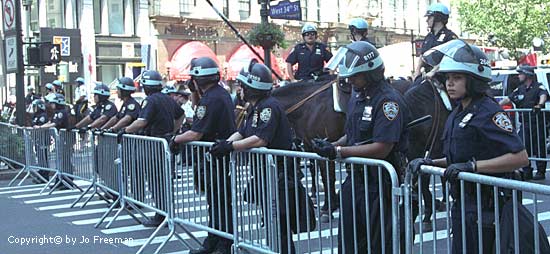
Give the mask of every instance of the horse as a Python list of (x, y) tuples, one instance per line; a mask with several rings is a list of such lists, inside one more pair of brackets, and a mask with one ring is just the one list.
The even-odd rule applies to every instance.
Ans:
[[(351, 86), (344, 82), (338, 82), (336, 75), (330, 75), (321, 80), (317, 81), (311, 80), (294, 82), (273, 90), (272, 94), (281, 104), (286, 111), (290, 123), (296, 137), (302, 141), (305, 151), (312, 151), (312, 146), (311, 141), (315, 138), (325, 138), (330, 141), (335, 141), (344, 135), (345, 112), (336, 112), (334, 109), (334, 98), (338, 98), (337, 107), (344, 110), (347, 109), (347, 104), (351, 96)], [(326, 195), (331, 199), (332, 209), (334, 212), (338, 205), (335, 187), (335, 163), (329, 163), (329, 169), (326, 169), (325, 164), (320, 163), (321, 175)], [(316, 198), (317, 184), (315, 172), (311, 172), (312, 180), (313, 184), (311, 189), (312, 197)], [(322, 210), (328, 212), (328, 202), (325, 201)], [(333, 86), (336, 87), (337, 93), (333, 95)]]

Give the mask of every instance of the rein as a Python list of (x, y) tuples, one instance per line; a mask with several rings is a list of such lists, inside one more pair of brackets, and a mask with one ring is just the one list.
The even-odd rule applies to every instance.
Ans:
[(439, 96), (437, 91), (433, 83), (429, 82), (431, 88), (433, 93), (436, 98), (434, 101), (434, 115), (432, 121), (432, 125), (430, 129), (430, 132), (428, 136), (429, 143), (426, 143), (426, 145), (424, 151), (427, 151), (425, 158), (430, 158), (432, 150), (435, 144), (435, 140), (439, 131), (438, 125), (440, 117), (442, 117), (440, 115), (439, 108), (441, 104)]
[(292, 106), (286, 110), (286, 113), (287, 115), (293, 112), (299, 108), (304, 104), (310, 99), (327, 89), (332, 86), (332, 83), (337, 81), (338, 79), (335, 80), (330, 82), (329, 82), (321, 87), (311, 94), (297, 103)]

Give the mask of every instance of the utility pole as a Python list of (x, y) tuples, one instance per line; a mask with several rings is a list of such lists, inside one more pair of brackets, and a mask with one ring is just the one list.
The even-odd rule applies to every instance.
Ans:
[(16, 85), (16, 123), (22, 127), (25, 123), (25, 114), (26, 110), (25, 103), (24, 72), (23, 45), (22, 31), (21, 12), (21, 0), (14, 0), (15, 8), (15, 21), (16, 29), (15, 27), (16, 35), (16, 44), (17, 60)]
[[(269, 14), (268, 6), (269, 0), (259, 0), (261, 5), (260, 13), (261, 17), (261, 21), (262, 25), (267, 25), (269, 22), (268, 18)], [(262, 45), (262, 46), (264, 50), (264, 63), (267, 67), (271, 69), (271, 57), (270, 59), (271, 53), (271, 47), (266, 45)]]

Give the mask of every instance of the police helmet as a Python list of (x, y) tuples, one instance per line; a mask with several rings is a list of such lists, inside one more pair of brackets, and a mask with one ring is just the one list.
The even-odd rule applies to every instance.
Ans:
[(314, 24), (310, 23), (306, 23), (302, 28), (303, 29), (301, 31), (303, 36), (305, 33), (312, 32), (317, 33), (317, 28)]
[(36, 99), (32, 102), (32, 106), (37, 108), (41, 110), (45, 110), (46, 109), (45, 106), (44, 101), (40, 99)]
[(424, 17), (428, 17), (433, 16), (435, 22), (441, 22), (446, 23), (449, 17), (450, 13), (448, 7), (441, 3), (435, 3), (431, 5), (430, 5)]
[(76, 78), (75, 82), (81, 85), (85, 83), (85, 82), (84, 78), (80, 77)]
[(30, 85), (28, 86), (27, 87), (27, 91), (33, 91), (34, 89), (35, 88), (31, 85)]
[(52, 82), (53, 86), (55, 86), (57, 88), (63, 89), (63, 85), (61, 81), (59, 80), (55, 80)]
[(158, 71), (152, 70), (148, 70), (144, 72), (143, 73), (140, 82), (144, 87), (161, 87), (162, 85), (162, 77)]
[(364, 41), (356, 41), (344, 47), (341, 47), (331, 59), (327, 65), (327, 68), (332, 70), (339, 69), (339, 75), (344, 78), (350, 77), (359, 73), (366, 72), (368, 73), (372, 81), (379, 81), (384, 79), (384, 63), (377, 50), (372, 44)]
[(65, 99), (63, 95), (55, 93), (56, 94), (52, 93), (45, 96), (45, 98), (46, 102), (50, 103), (54, 103), (58, 105), (65, 105)]
[(202, 57), (198, 58), (193, 58), (191, 61), (189, 74), (196, 83), (201, 86), (211, 83), (215, 83), (219, 82), (220, 76), (220, 70), (216, 62), (212, 59), (208, 57)]
[(516, 68), (516, 71), (521, 74), (523, 74), (527, 76), (532, 77), (536, 76), (535, 71), (534, 73), (535, 67), (527, 65), (521, 65)]
[(132, 79), (128, 77), (122, 77), (117, 80), (118, 82), (119, 83), (115, 86), (119, 89), (126, 91), (134, 91), (136, 90), (133, 79)]
[(52, 83), (46, 83), (45, 85), (46, 89), (51, 90), (49, 91), (53, 90), (54, 87), (53, 87)]
[[(484, 52), (477, 47), (478, 46), (468, 44), (460, 40), (454, 40), (446, 43), (453, 43), (454, 47), (448, 47), (443, 56), (439, 65), (438, 73), (462, 73), (467, 74), (479, 80), (486, 82), (491, 82), (491, 68), (489, 64), (490, 62)], [(452, 41), (459, 41), (460, 43)]]
[(263, 64), (258, 63), (254, 58), (250, 63), (241, 70), (236, 79), (245, 85), (251, 88), (264, 91), (271, 91), (273, 83), (272, 74), (268, 67)]
[(355, 18), (351, 20), (348, 27), (350, 31), (358, 30), (359, 31), (365, 31), (367, 30), (369, 26), (367, 21), (365, 19), (361, 18)]
[(173, 86), (168, 86), (164, 87), (161, 91), (162, 93), (166, 94), (170, 95), (168, 94), (176, 93), (177, 91), (175, 87)]
[(102, 83), (97, 83), (93, 91), (93, 94), (96, 94), (102, 96), (110, 96), (110, 90), (107, 85), (106, 85)]

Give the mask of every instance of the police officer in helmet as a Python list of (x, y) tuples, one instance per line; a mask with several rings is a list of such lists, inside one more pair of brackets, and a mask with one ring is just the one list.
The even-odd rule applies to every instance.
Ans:
[[(458, 178), (461, 172), (476, 173), (500, 177), (528, 164), (527, 153), (508, 116), (502, 109), (487, 93), (491, 79), (491, 69), (486, 56), (477, 46), (462, 43), (447, 51), (440, 62), (438, 73), (446, 74), (446, 89), (451, 99), (457, 101), (457, 105), (447, 119), (443, 137), (445, 158), (433, 160), (420, 158), (412, 161), (409, 166), (413, 172), (418, 172), (421, 165), (433, 165), (446, 168), (444, 175), (451, 184), (451, 194), (453, 201), (451, 209), (452, 253), (478, 253), (478, 223), (489, 224), (494, 223), (484, 216), (483, 221), (477, 219), (477, 199), (475, 183), (464, 182), (464, 190), (461, 190), (461, 184)], [(481, 186), (481, 212), (494, 214), (495, 204), (502, 204), (501, 200), (494, 200), (493, 188), (488, 186)], [(483, 226), (482, 236), (483, 240), (483, 253), (494, 253), (494, 228)], [(466, 239), (462, 238), (462, 226), (469, 230), (465, 233)], [(465, 207), (460, 207), (463, 201)], [(463, 218), (466, 224), (461, 223)], [(464, 197), (460, 194), (464, 191)]]
[(370, 43), (374, 46), (377, 46), (373, 43), (367, 38), (369, 25), (367, 21), (365, 19), (361, 18), (355, 18), (350, 21), (348, 28), (350, 31), (350, 37), (352, 41), (365, 41)]
[[(287, 70), (290, 77), (291, 81), (302, 80), (311, 80), (324, 74), (323, 66), (332, 57), (332, 53), (328, 49), (326, 45), (317, 41), (317, 29), (315, 25), (307, 22), (302, 28), (302, 37), (304, 42), (296, 45), (286, 59), (287, 65)], [(298, 68), (295, 74), (293, 71), (293, 66), (298, 63)]]
[(100, 129), (108, 130), (112, 132), (118, 132), (120, 129), (129, 125), (138, 118), (141, 109), (141, 105), (130, 95), (136, 90), (133, 79), (126, 77), (122, 77), (118, 79), (117, 89), (118, 97), (124, 102), (119, 112), (114, 116), (109, 119), (107, 123), (105, 123)]
[[(523, 108), (532, 109), (532, 112), (521, 114), (520, 118), (522, 125), (519, 134), (519, 136), (524, 138), (524, 142), (529, 155), (535, 157), (542, 158), (546, 158), (545, 131), (545, 116), (546, 112), (541, 111), (545, 104), (548, 98), (548, 92), (544, 86), (536, 80), (535, 67), (525, 65), (517, 67), (518, 76), (520, 84), (510, 95), (499, 102), (502, 105), (513, 102), (517, 108)], [(529, 165), (523, 168), (523, 172), (525, 180), (541, 180), (545, 179), (546, 167), (546, 161), (536, 161), (537, 173), (533, 177), (533, 168)]]
[[(48, 121), (48, 117), (46, 111), (46, 105), (41, 99), (37, 99), (32, 102), (32, 109), (33, 113), (32, 122), (32, 127), (36, 128), (47, 123)], [(49, 140), (41, 135), (39, 135), (35, 141), (36, 145), (35, 147), (37, 155), (38, 162), (38, 166), (48, 168), (48, 161), (47, 157), (48, 151), (48, 146)], [(39, 170), (38, 172), (46, 181), (49, 176), (49, 171), (45, 170)], [(41, 183), (42, 181), (33, 180), (34, 183)]]
[(86, 117), (76, 124), (75, 128), (85, 128), (83, 129), (92, 128), (99, 128), (103, 126), (109, 119), (117, 114), (117, 109), (115, 105), (109, 100), (110, 94), (110, 90), (107, 85), (100, 82), (96, 84), (96, 86), (93, 91), (94, 97), (94, 101), (96, 104), (94, 110)]
[(63, 88), (64, 90), (63, 84), (60, 80), (54, 80), (52, 83), (55, 92), (64, 96), (65, 94), (64, 95), (64, 91)]
[[(372, 44), (362, 41), (357, 41), (339, 49), (328, 68), (333, 69), (338, 68), (340, 77), (347, 78), (357, 94), (351, 98), (348, 107), (345, 128), (345, 135), (335, 142), (331, 142), (319, 139), (313, 139), (313, 150), (320, 155), (332, 159), (351, 157), (363, 157), (387, 160), (399, 171), (404, 165), (404, 160), (407, 149), (407, 132), (405, 128), (409, 116), (405, 103), (399, 92), (389, 86), (384, 77), (384, 64), (377, 50)], [(371, 232), (382, 232), (385, 236), (385, 243), (381, 241), (380, 234), (371, 234), (370, 244), (372, 253), (381, 253), (384, 244), (387, 252), (392, 249), (391, 238), (391, 193), (389, 176), (384, 170), (381, 177), (383, 182), (378, 182), (379, 177), (377, 168), (369, 168), (364, 172), (362, 166), (356, 166), (347, 176), (341, 187), (341, 203), (340, 211), (342, 223), (339, 228), (339, 253), (367, 253), (368, 249), (366, 229), (366, 220), (370, 220)], [(367, 204), (371, 215), (380, 212), (380, 196), (384, 197), (384, 205), (385, 220), (382, 224), (379, 219), (367, 218), (365, 208)], [(368, 174), (368, 189), (364, 184), (365, 178), (364, 174)], [(369, 194), (367, 199), (365, 195), (366, 190)], [(380, 194), (379, 187), (383, 190)], [(351, 195), (355, 195), (354, 201)]]
[[(427, 24), (428, 24), (429, 32), (424, 39), (420, 53), (423, 54), (428, 50), (434, 47), (442, 44), (454, 39), (458, 38), (456, 34), (446, 27), (449, 18), (450, 12), (447, 6), (441, 3), (435, 3), (430, 5), (425, 15)], [(420, 76), (423, 67), (425, 67), (424, 63), (419, 56), (417, 63), (415, 74), (416, 77)]]
[(76, 118), (78, 122), (82, 119), (84, 112), (86, 112), (88, 108), (88, 94), (87, 89), (85, 85), (85, 81), (83, 77), (78, 77), (75, 81), (76, 86), (75, 91), (75, 103), (74, 103)]
[[(174, 149), (181, 144), (193, 141), (206, 141), (213, 142), (219, 139), (227, 139), (235, 130), (234, 106), (228, 92), (219, 84), (220, 78), (220, 69), (213, 59), (206, 57), (192, 59), (189, 73), (191, 77), (192, 87), (196, 87), (202, 96), (197, 106), (191, 129), (175, 137), (170, 144)], [(230, 171), (228, 158), (211, 160), (212, 167), (203, 168), (200, 164), (194, 168), (194, 180), (195, 190), (199, 185), (206, 194), (208, 206), (209, 222), (209, 227), (230, 233), (234, 232), (233, 227), (231, 199), (231, 183), (229, 175)], [(199, 250), (193, 250), (189, 253), (231, 253), (232, 240), (209, 233)], [(201, 161), (209, 160), (205, 153), (196, 154)], [(209, 168), (217, 169), (211, 172)]]

